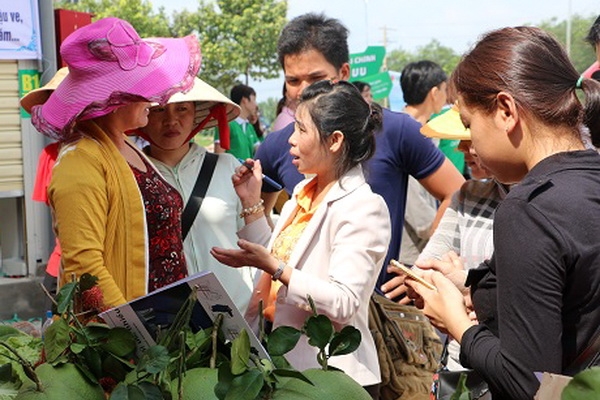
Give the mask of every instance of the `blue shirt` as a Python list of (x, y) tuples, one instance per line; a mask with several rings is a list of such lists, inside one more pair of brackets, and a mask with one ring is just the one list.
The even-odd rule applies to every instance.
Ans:
[[(431, 141), (420, 133), (420, 124), (407, 114), (383, 109), (383, 129), (376, 134), (376, 150), (374, 155), (365, 165), (365, 175), (373, 191), (382, 196), (389, 209), (392, 223), (392, 233), (387, 255), (376, 287), (378, 288), (390, 278), (386, 272), (389, 260), (398, 258), (401, 241), (404, 218), (407, 188), (409, 174), (419, 180), (425, 178), (437, 170), (444, 162), (445, 156)], [(289, 152), (290, 148), (288, 141), (294, 130), (294, 124), (290, 124), (282, 130), (269, 134), (254, 156), (261, 161), (263, 173), (283, 185), (286, 192), (291, 194), (295, 185), (305, 178), (292, 163), (292, 157)], [(273, 192), (267, 185), (263, 185), (263, 192)]]

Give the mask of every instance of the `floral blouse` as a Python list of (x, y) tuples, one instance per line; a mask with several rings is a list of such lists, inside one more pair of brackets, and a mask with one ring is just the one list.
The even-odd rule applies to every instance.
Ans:
[(153, 291), (183, 278), (187, 276), (187, 268), (183, 250), (183, 242), (181, 228), (181, 217), (183, 209), (183, 200), (179, 192), (164, 180), (150, 164), (147, 160), (143, 159), (146, 166), (145, 172), (131, 166), (143, 198), (146, 215), (147, 229), (149, 248), (149, 266), (148, 293)]

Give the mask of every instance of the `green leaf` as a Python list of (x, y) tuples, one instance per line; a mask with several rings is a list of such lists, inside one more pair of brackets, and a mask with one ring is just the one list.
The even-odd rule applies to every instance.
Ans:
[(449, 400), (470, 400), (470, 392), (467, 386), (466, 385), (467, 374), (465, 373), (461, 373), (458, 381), (456, 390), (455, 391), (451, 396)]
[(229, 362), (224, 362), (219, 365), (218, 372), (218, 382), (215, 387), (214, 392), (218, 399), (224, 400), (231, 386), (234, 376), (231, 372), (231, 366)]
[(137, 371), (145, 371), (151, 374), (155, 374), (160, 372), (166, 369), (170, 362), (170, 357), (167, 349), (164, 346), (156, 345), (150, 347), (143, 355), (140, 360), (139, 364), (137, 366)]
[(135, 337), (132, 332), (124, 328), (113, 328), (108, 331), (107, 341), (102, 344), (102, 349), (108, 352), (120, 357), (124, 357), (134, 352), (136, 348), (136, 344)]
[(164, 398), (163, 394), (158, 386), (150, 382), (144, 381), (139, 384), (138, 387), (142, 392), (144, 396), (144, 399), (149, 400), (163, 400)]
[(90, 323), (85, 326), (82, 331), (82, 335), (79, 335), (82, 339), (79, 340), (87, 340), (92, 345), (94, 345), (105, 340), (108, 336), (110, 329), (109, 325), (101, 324), (94, 324)]
[(9, 325), (0, 325), (0, 340), (4, 340), (7, 337), (13, 336), (22, 335), (22, 332), (15, 328)]
[[(210, 355), (206, 352), (204, 352), (199, 349), (194, 349), (186, 355), (185, 364), (185, 369), (189, 369), (201, 367), (205, 367), (210, 365)], [(219, 358), (217, 358), (217, 365), (219, 362)]]
[(102, 377), (103, 376), (102, 371), (102, 358), (99, 352), (95, 348), (87, 347), (83, 349), (80, 355), (85, 362), (85, 367), (88, 368), (95, 378), (91, 379), (94, 381)]
[(91, 288), (97, 284), (98, 279), (99, 278), (88, 273), (85, 273), (80, 276), (79, 281), (80, 291), (82, 292), (87, 290)]
[[(58, 304), (57, 309), (58, 314), (64, 314), (69, 308), (72, 302), (74, 296), (77, 289), (77, 282), (71, 282), (62, 286), (59, 291), (57, 295), (56, 300)], [(53, 323), (51, 326), (55, 324)]]
[(309, 339), (308, 343), (322, 350), (328, 345), (333, 336), (334, 328), (330, 320), (327, 316), (321, 314), (319, 315), (310, 317), (306, 320), (304, 328), (305, 333)]
[[(0, 365), (3, 365), (2, 370), (6, 375), (0, 378), (3, 381), (10, 381), (1, 386), (7, 389), (18, 389), (26, 382), (34, 383), (30, 380), (32, 376), (26, 372), (20, 361), (15, 359), (15, 355), (4, 346), (0, 346)], [(41, 339), (30, 336), (23, 333), (19, 333), (13, 336), (7, 335), (1, 341), (2, 343), (9, 346), (15, 351), (24, 359), (31, 364), (33, 364), (39, 361), (42, 344)]]
[(595, 399), (600, 398), (600, 367), (593, 367), (577, 373), (564, 389), (562, 393), (561, 400)]
[(197, 303), (197, 289), (193, 288), (189, 295), (184, 302), (178, 311), (171, 324), (168, 328), (166, 333), (160, 337), (158, 344), (163, 346), (170, 350), (173, 350), (179, 347), (177, 343), (181, 332), (185, 330), (185, 328), (189, 326), (190, 321), (194, 307)]
[(303, 332), (295, 328), (287, 326), (281, 326), (273, 330), (269, 335), (267, 345), (268, 351), (271, 356), (277, 356), (285, 354), (294, 348), (298, 342)]
[(78, 354), (82, 352), (87, 346), (83, 344), (77, 343), (73, 343), (70, 345), (70, 349), (74, 354)]
[(70, 362), (69, 356), (68, 355), (66, 351), (51, 363), (49, 362), (52, 365), (56, 367)]
[(299, 379), (309, 384), (314, 386), (313, 382), (309, 379), (303, 374), (299, 371), (291, 369), (275, 369), (273, 372), (275, 375), (283, 377), (290, 377), (294, 378)]
[(19, 391), (16, 388), (0, 387), (0, 400), (10, 400), (15, 399)]
[(109, 400), (145, 400), (144, 393), (137, 385), (128, 385), (123, 383), (119, 383), (115, 388), (111, 394)]
[(261, 372), (257, 370), (249, 370), (241, 375), (235, 377), (233, 380), (225, 398), (225, 400), (252, 400), (256, 399), (262, 388), (264, 383), (264, 378)]
[(186, 345), (191, 349), (199, 349), (197, 348), (204, 349), (207, 345), (211, 343), (211, 336), (212, 329), (202, 329), (195, 333), (196, 334), (191, 334), (186, 336)]
[(274, 366), (272, 362), (268, 359), (261, 359), (259, 362), (262, 370), (266, 373), (269, 373), (274, 370), (275, 367)]
[[(77, 369), (87, 380), (88, 381), (97, 384), (99, 383), (97, 376), (91, 371), (88, 365), (84, 362), (79, 362), (74, 364)], [(68, 365), (73, 364), (70, 360), (67, 360), (64, 364)]]
[(235, 375), (239, 375), (243, 373), (247, 370), (249, 364), (250, 356), (250, 342), (249, 337), (247, 332), (243, 329), (238, 336), (232, 341), (231, 358), (231, 372)]
[(105, 376), (110, 376), (114, 378), (118, 382), (123, 381), (125, 378), (128, 372), (132, 370), (134, 366), (120, 359), (109, 354), (103, 360), (102, 365), (102, 369)]
[(349, 354), (355, 351), (359, 346), (362, 338), (361, 333), (359, 330), (352, 326), (345, 326), (341, 331), (335, 333), (329, 347), (329, 356), (332, 356)]
[(45, 332), (45, 349), (46, 357), (49, 363), (55, 362), (58, 358), (69, 346), (71, 341), (70, 336), (70, 328), (68, 322), (61, 318), (52, 323)]
[(10, 382), (12, 379), (13, 368), (11, 363), (6, 363), (8, 364), (0, 365), (0, 382)]
[(185, 336), (186, 345), (189, 350), (185, 357), (186, 367), (188, 369), (199, 367), (204, 367), (208, 366), (211, 353), (212, 340), (210, 334), (212, 330), (211, 328), (206, 330), (200, 330), (195, 334), (191, 333)]
[(291, 365), (287, 359), (283, 356), (272, 356), (271, 360), (276, 368), (285, 369), (292, 369)]

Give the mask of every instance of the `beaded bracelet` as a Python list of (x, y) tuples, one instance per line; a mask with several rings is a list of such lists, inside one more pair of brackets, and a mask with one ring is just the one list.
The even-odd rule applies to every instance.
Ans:
[(264, 201), (262, 198), (259, 202), (252, 206), (247, 208), (244, 208), (239, 215), (241, 219), (251, 215), (256, 214), (262, 211), (264, 211)]

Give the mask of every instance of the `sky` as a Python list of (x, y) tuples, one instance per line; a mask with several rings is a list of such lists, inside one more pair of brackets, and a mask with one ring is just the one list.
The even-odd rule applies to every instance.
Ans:
[[(442, 45), (450, 47), (461, 54), (468, 50), (481, 34), (500, 27), (539, 23), (556, 17), (560, 20), (566, 20), (569, 14), (587, 17), (600, 14), (600, 0), (594, 0), (398, 0), (288, 0), (288, 20), (296, 16), (309, 12), (323, 12), (330, 17), (338, 18), (350, 31), (349, 48), (351, 53), (363, 52), (368, 45), (386, 45), (388, 51), (398, 48), (411, 51), (428, 44), (433, 39), (437, 39)], [(257, 92), (259, 102), (271, 97), (280, 98), (283, 78), (279, 79), (249, 83)], [(197, 7), (197, 0), (149, 0), (155, 7), (164, 6), (168, 16), (175, 10), (189, 9), (194, 11)]]

